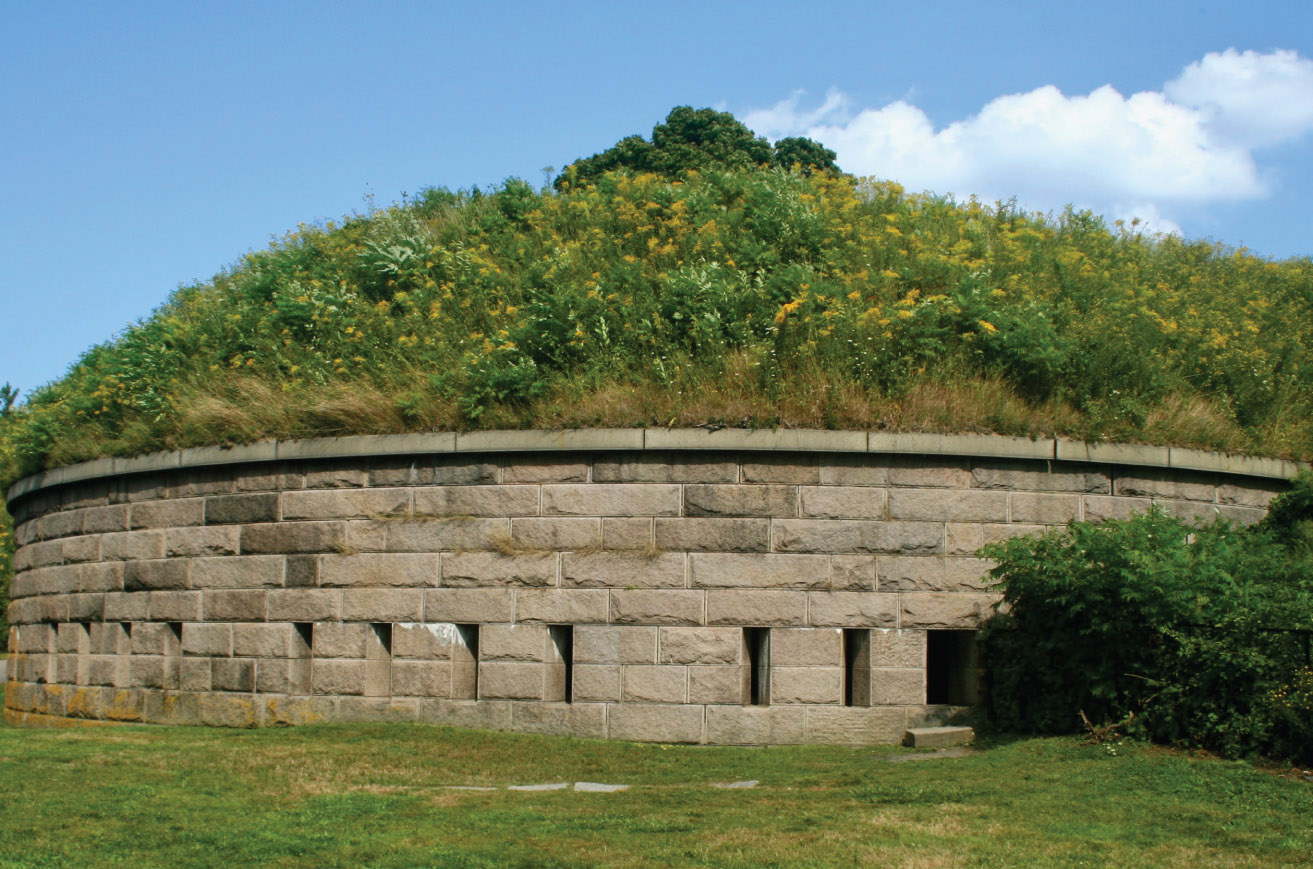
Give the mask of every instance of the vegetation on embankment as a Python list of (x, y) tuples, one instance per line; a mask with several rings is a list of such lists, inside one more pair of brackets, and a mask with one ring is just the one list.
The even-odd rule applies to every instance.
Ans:
[(1169, 443), (1313, 457), (1313, 263), (1307, 259), (1273, 262), (1206, 243), (1142, 235), (1081, 212), (1046, 218), (1012, 208), (907, 193), (893, 183), (856, 179), (824, 167), (769, 165), (782, 159), (725, 114), (677, 109), (653, 134), (574, 164), (547, 190), (513, 178), (491, 192), (427, 189), (412, 201), (324, 227), (303, 227), (202, 285), (181, 288), (153, 315), (85, 354), (62, 379), (38, 390), (0, 423), (0, 479), (97, 456), (262, 437), (459, 428), (712, 423), (1039, 433)]
[[(1303, 863), (1313, 845), (1313, 787), (1240, 764), (1186, 756), (1144, 745), (1082, 745), (1070, 738), (1025, 741), (993, 747), (977, 755), (891, 763), (897, 748), (657, 746), (392, 724), (254, 731), (141, 727), (46, 731), (0, 727), (0, 798), (9, 809), (0, 820), (0, 862), (7, 866), (99, 865), (148, 862), (161, 865), (582, 866), (678, 865), (745, 866), (905, 865), (910, 866), (1264, 866)], [(580, 781), (626, 784), (630, 789), (614, 793), (508, 791), (506, 786)], [(711, 784), (756, 779), (756, 788), (726, 790)]]
[(201, 285), (181, 288), (155, 313), (84, 355), (66, 375), (0, 416), (0, 485), (46, 467), (103, 456), (262, 438), (440, 429), (713, 424), (1045, 434), (1184, 445), (1313, 458), (1313, 261), (1274, 262), (1204, 242), (1148, 236), (1076, 211), (1048, 218), (1000, 205), (906, 193), (895, 183), (851, 178), (833, 169), (833, 154), (804, 139), (765, 145), (724, 113), (676, 109), (648, 140), (631, 137), (607, 152), (576, 162), (545, 190), (513, 178), (491, 192), (427, 189), (411, 201), (323, 226), (304, 226)]

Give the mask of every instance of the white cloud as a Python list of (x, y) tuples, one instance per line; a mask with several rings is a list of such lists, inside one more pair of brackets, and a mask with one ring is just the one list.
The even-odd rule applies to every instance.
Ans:
[(1162, 89), (1125, 96), (1107, 85), (1085, 95), (1066, 96), (1052, 85), (994, 99), (974, 115), (937, 130), (924, 111), (903, 100), (853, 113), (849, 99), (833, 89), (819, 108), (804, 110), (800, 91), (768, 109), (746, 113), (744, 123), (767, 136), (806, 135), (837, 151), (839, 165), (854, 173), (893, 179), (910, 188), (994, 200), (1016, 196), (1023, 207), (1050, 210), (1071, 203), (1117, 217), (1143, 217), (1152, 231), (1178, 231), (1172, 212), (1205, 203), (1259, 198), (1268, 192), (1251, 150), (1293, 139), (1313, 129), (1313, 63), (1287, 50), (1264, 54), (1230, 51), (1207, 54)]
[(1210, 133), (1220, 140), (1229, 140), (1253, 147), (1277, 144), (1298, 137), (1313, 127), (1313, 61), (1302, 58), (1292, 51), (1278, 51), (1268, 54), (1229, 50), (1219, 53), (1211, 53), (1186, 67), (1180, 76), (1164, 86), (1164, 94), (1176, 103), (1193, 108), (1200, 114)]
[(800, 111), (800, 103), (806, 92), (800, 89), (795, 91), (787, 98), (769, 109), (754, 110), (746, 114), (742, 119), (745, 124), (759, 134), (775, 139), (791, 135), (799, 129), (805, 129), (827, 120), (834, 121), (848, 113), (848, 98), (836, 89), (831, 88), (821, 106), (811, 111)]

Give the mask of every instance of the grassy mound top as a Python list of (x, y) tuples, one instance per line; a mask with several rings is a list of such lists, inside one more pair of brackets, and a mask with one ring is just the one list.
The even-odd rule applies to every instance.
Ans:
[(1038, 434), (1188, 445), (1308, 459), (1313, 452), (1313, 263), (1306, 259), (1274, 262), (1206, 243), (1145, 236), (1081, 212), (1047, 218), (999, 206), (906, 193), (895, 184), (821, 171), (748, 166), (660, 175), (617, 168), (581, 183), (540, 190), (513, 178), (491, 192), (428, 189), (413, 201), (322, 227), (303, 227), (203, 284), (180, 289), (153, 315), (85, 354), (61, 380), (42, 388), (0, 420), (0, 475), (6, 483), (38, 469), (102, 456), (262, 438), (453, 429), (707, 424)]

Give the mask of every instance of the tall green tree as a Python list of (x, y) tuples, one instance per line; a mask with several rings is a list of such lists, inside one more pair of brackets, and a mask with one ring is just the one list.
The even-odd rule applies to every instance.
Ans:
[(748, 168), (765, 165), (792, 166), (800, 164), (804, 171), (837, 171), (834, 152), (809, 139), (797, 137), (782, 139), (774, 146), (750, 130), (730, 113), (680, 106), (671, 110), (664, 122), (654, 127), (650, 141), (636, 135), (626, 137), (610, 149), (570, 164), (554, 181), (556, 189), (589, 183), (606, 172), (622, 168), (637, 172), (652, 172), (671, 178), (689, 169), (722, 168)]
[(836, 162), (836, 153), (811, 139), (803, 137), (788, 137), (778, 140), (774, 145), (773, 163), (788, 169), (798, 164), (804, 173), (809, 175), (814, 171), (839, 171)]

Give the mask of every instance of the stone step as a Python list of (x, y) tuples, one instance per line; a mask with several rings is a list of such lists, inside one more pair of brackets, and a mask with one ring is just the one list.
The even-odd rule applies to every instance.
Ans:
[(970, 743), (974, 738), (974, 732), (971, 727), (963, 726), (940, 726), (936, 727), (910, 728), (904, 734), (903, 745), (916, 748), (926, 748), (959, 745)]

